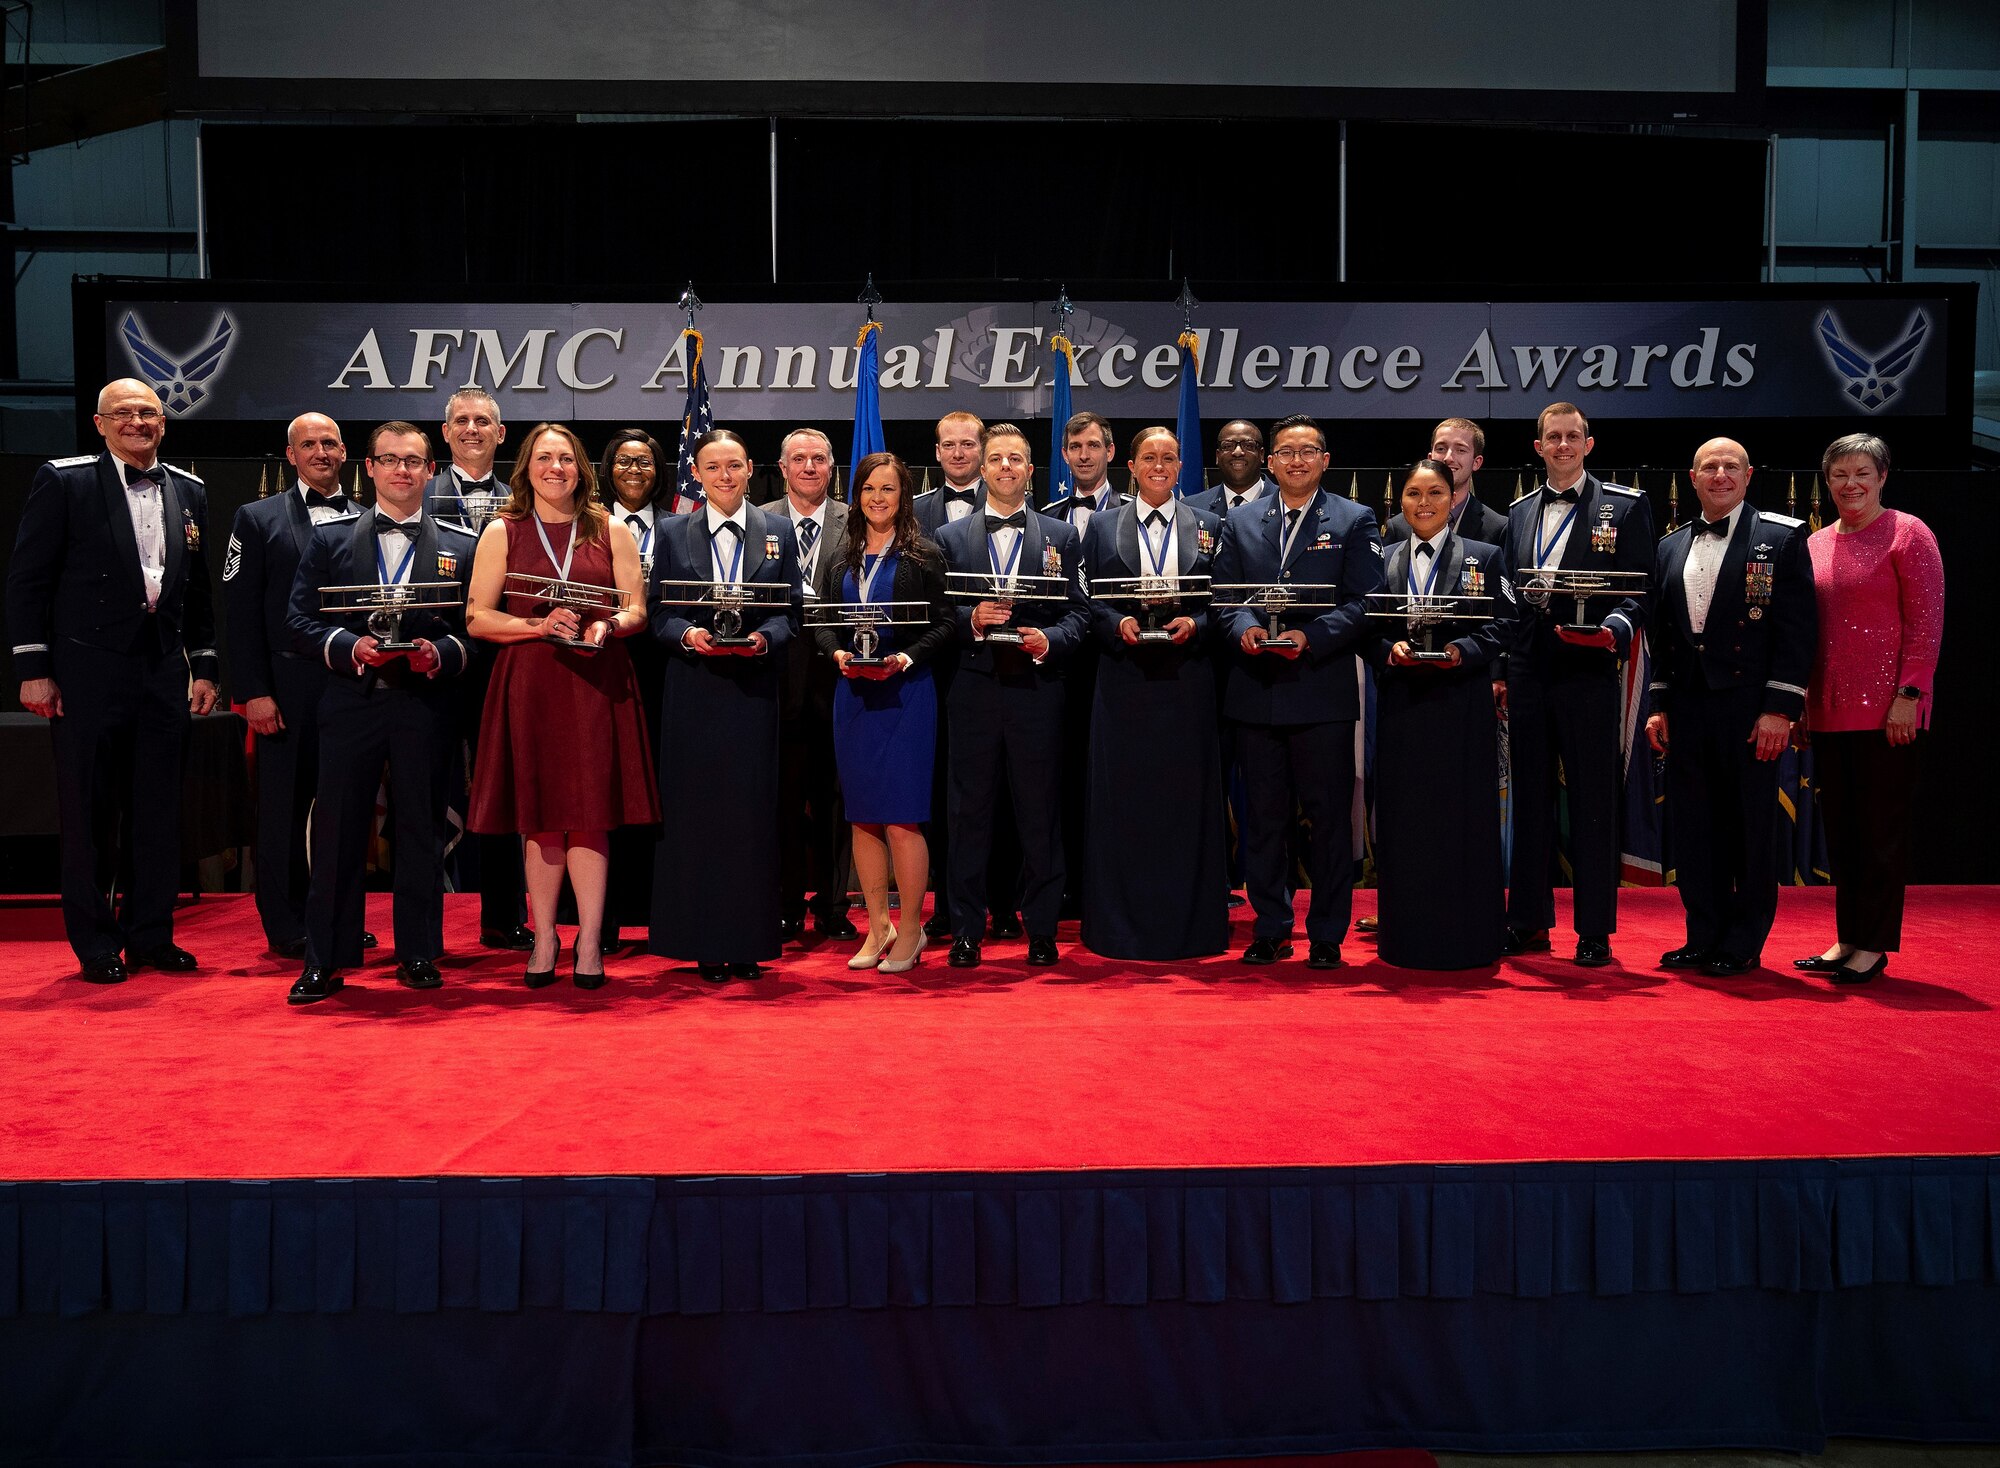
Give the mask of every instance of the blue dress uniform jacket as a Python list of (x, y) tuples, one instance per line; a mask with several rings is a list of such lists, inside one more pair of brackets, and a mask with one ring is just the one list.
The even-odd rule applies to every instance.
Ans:
[[(1126, 616), (1139, 614), (1131, 604), (1092, 600), (1092, 638), (1100, 652), (1088, 734), (1087, 877), (1083, 884), (1082, 939), (1088, 948), (1105, 956), (1143, 960), (1173, 960), (1220, 953), (1229, 942), (1221, 754), (1215, 714), (1214, 652), (1206, 601), (1186, 607), (1197, 629), (1188, 643), (1126, 645), (1118, 629)], [(1084, 576), (1089, 583), (1146, 575), (1152, 569), (1139, 540), (1143, 500), (1092, 517), (1083, 542)], [(1182, 500), (1173, 515), (1176, 564), (1182, 576), (1209, 576), (1220, 533), (1220, 521)]]
[(1384, 557), (1372, 512), (1357, 503), (1331, 496), (1322, 487), (1304, 507), (1288, 556), (1283, 552), (1286, 506), (1278, 494), (1238, 507), (1224, 522), (1212, 573), (1217, 584), (1291, 584), (1334, 587), (1333, 603), (1313, 615), (1281, 624), (1305, 632), (1307, 647), (1298, 657), (1240, 652), (1240, 638), (1264, 620), (1253, 607), (1229, 607), (1219, 618), (1229, 668), (1223, 702), (1245, 787), (1244, 872), (1256, 938), (1282, 940), (1292, 932), (1294, 915), (1287, 856), (1295, 807), (1303, 807), (1312, 831), (1307, 864), (1313, 889), (1306, 927), (1310, 941), (1339, 943), (1350, 922), (1354, 856), (1351, 808), (1355, 774), (1354, 725), (1360, 714), (1359, 669), (1354, 652), (1367, 634), (1366, 597), (1384, 586)]
[(650, 952), (700, 964), (752, 963), (780, 956), (781, 864), (773, 824), (779, 794), (782, 669), (802, 616), (802, 589), (794, 531), (785, 518), (745, 504), (740, 580), (787, 588), (777, 602), (743, 607), (744, 632), (763, 632), (769, 647), (759, 656), (699, 656), (681, 645), (691, 628), (713, 629), (713, 607), (668, 605), (659, 598), (685, 595), (685, 589), (664, 587), (666, 581), (713, 583), (714, 574), (706, 508), (663, 522), (655, 532), (650, 629), (667, 653), (660, 718), (660, 799), (667, 818), (655, 856)]
[[(1214, 488), (1192, 495), (1186, 496), (1184, 502), (1223, 520), (1231, 511), (1227, 485), (1218, 485)], [(1256, 499), (1248, 503), (1261, 505), (1278, 494), (1278, 487), (1268, 477), (1261, 480)]]
[[(314, 528), (305, 500), (295, 483), (276, 495), (246, 504), (237, 511), (224, 561), (222, 599), (228, 632), (230, 692), (237, 703), (267, 697), (276, 700), (284, 727), (270, 735), (255, 735), (258, 813), (256, 849), (256, 900), (265, 935), (274, 948), (302, 940), (308, 873), (305, 847), (308, 818), (317, 787), (318, 734), (317, 709), (328, 674), (323, 662), (294, 654), (287, 624), (294, 579)], [(344, 513), (352, 508), (343, 497), (329, 497)]]
[(1307, 648), (1297, 659), (1271, 654), (1244, 655), (1236, 645), (1248, 629), (1265, 621), (1256, 608), (1236, 606), (1221, 609), (1219, 633), (1233, 646), (1223, 713), (1238, 722), (1271, 725), (1357, 719), (1360, 709), (1354, 652), (1366, 629), (1366, 596), (1384, 586), (1384, 555), (1372, 510), (1320, 490), (1307, 505), (1288, 557), (1281, 557), (1285, 520), (1283, 498), (1274, 494), (1238, 508), (1224, 521), (1213, 573), (1219, 584), (1290, 584), (1336, 587), (1334, 602), (1314, 615), (1289, 618), (1280, 625), (1306, 632)]
[[(1106, 481), (1099, 489), (1090, 508), (1093, 521), (1097, 515), (1112, 511), (1130, 502), (1132, 497), (1118, 492)], [(1053, 501), (1041, 512), (1048, 517), (1070, 525), (1077, 496), (1073, 493), (1059, 497)], [(1087, 526), (1078, 530), (1079, 536), (1087, 532)]]
[[(1040, 627), (1050, 642), (1045, 661), (1036, 665), (1022, 647), (975, 639), (970, 619), (975, 602), (957, 599), (957, 664), (947, 692), (947, 808), (951, 835), (947, 884), (955, 936), (978, 941), (984, 929), (990, 892), (988, 878), (1003, 768), (1021, 848), (1023, 925), (1030, 936), (1054, 936), (1065, 878), (1061, 807), (1061, 760), (1065, 665), (1087, 633), (1088, 607), (1079, 582), (1080, 540), (1073, 528), (1027, 508), (1016, 567), (1020, 575), (1060, 575), (1067, 593), (1061, 602), (1022, 602), (1015, 605), (1014, 625)], [(944, 527), (935, 535), (948, 572), (992, 572), (983, 509)]]
[[(54, 678), (65, 709), (52, 725), (61, 828), (61, 883), (66, 936), (85, 964), (170, 943), (180, 864), (181, 760), (189, 722), (188, 679), (219, 681), (210, 578), (203, 550), (207, 499), (201, 479), (167, 464), (161, 492), (165, 574), (155, 610), (148, 610), (142, 566), (119, 462), (108, 452), (47, 462), (36, 472), (24, 504), (7, 581), (7, 611), (16, 676), (22, 681)], [(130, 875), (121, 912), (114, 916), (105, 895), (95, 836), (113, 812), (128, 812), (131, 824)]]
[(442, 953), (442, 856), (447, 840), (446, 804), (459, 731), (454, 683), (473, 663), (473, 648), (464, 630), (464, 606), (476, 542), (468, 530), (423, 515), (412, 552), (409, 582), (456, 582), (460, 605), (412, 608), (401, 620), (402, 637), (431, 640), (440, 658), (434, 676), (415, 672), (401, 659), (372, 670), (357, 669), (353, 652), (366, 630), (366, 614), (322, 611), (322, 588), (380, 583), (374, 508), (317, 526), (295, 577), (287, 625), (294, 654), (319, 661), (329, 672), (318, 706), (319, 735), (318, 790), (311, 830), (312, 868), (306, 907), (307, 964), (325, 968), (348, 969), (361, 963), (365, 864), (384, 764), (395, 818), (392, 855), (394, 944), (399, 961), (434, 960)]
[(1653, 707), (1667, 716), (1669, 744), (1665, 764), (1667, 819), (1677, 886), (1685, 911), (1688, 946), (1720, 958), (1756, 960), (1774, 922), (1781, 872), (1778, 809), (1778, 760), (1758, 760), (1749, 741), (1761, 714), (1799, 718), (1818, 640), (1817, 608), (1804, 524), (1795, 518), (1759, 512), (1745, 504), (1723, 556), (1701, 635), (1692, 630), (1683, 576), (1697, 527), (1686, 525), (1659, 542), (1655, 566), (1656, 605), (1651, 634)]
[[(1618, 817), (1621, 793), (1619, 660), (1626, 658), (1645, 623), (1647, 599), (1643, 594), (1621, 598), (1608, 611), (1595, 603), (1590, 610), (1615, 639), (1615, 650), (1570, 645), (1557, 637), (1555, 626), (1574, 621), (1574, 600), (1557, 595), (1543, 609), (1530, 604), (1523, 584), (1535, 565), (1543, 502), (1540, 488), (1519, 498), (1510, 509), (1502, 560), (1521, 609), (1508, 638), (1507, 687), (1514, 823), (1507, 921), (1516, 928), (1538, 931), (1554, 926), (1553, 877), (1558, 760), (1568, 794), (1575, 929), (1581, 936), (1608, 937), (1615, 929), (1620, 860)], [(1655, 541), (1650, 505), (1638, 491), (1604, 483), (1586, 472), (1559, 568), (1641, 573), (1650, 581)]]

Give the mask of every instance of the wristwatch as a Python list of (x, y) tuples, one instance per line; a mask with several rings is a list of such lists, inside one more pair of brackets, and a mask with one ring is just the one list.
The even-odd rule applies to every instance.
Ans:
[(1902, 685), (1896, 689), (1896, 696), (1920, 701), (1923, 693), (1916, 685)]

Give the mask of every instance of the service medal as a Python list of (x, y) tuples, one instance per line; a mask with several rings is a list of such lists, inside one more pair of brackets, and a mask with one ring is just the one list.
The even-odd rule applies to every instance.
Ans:
[(1618, 533), (1615, 525), (1605, 521), (1598, 524), (1591, 530), (1591, 544), (1593, 551), (1605, 553), (1615, 553), (1616, 542)]
[(443, 579), (456, 579), (456, 554), (440, 552), (437, 556), (437, 575)]
[(1748, 611), (1748, 615), (1751, 620), (1761, 620), (1764, 614), (1762, 605), (1752, 605)]
[(781, 552), (780, 538), (774, 533), (766, 536), (765, 547), (765, 555), (767, 559), (777, 559)]
[(187, 550), (199, 552), (201, 543), (201, 534), (200, 527), (190, 512), (184, 511), (184, 539)]
[(1048, 576), (1062, 576), (1062, 565), (1059, 551), (1052, 545), (1045, 545), (1044, 552), (1044, 574)]

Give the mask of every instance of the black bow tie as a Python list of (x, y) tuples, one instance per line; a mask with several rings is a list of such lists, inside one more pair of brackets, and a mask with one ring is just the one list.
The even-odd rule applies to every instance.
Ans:
[(127, 487), (136, 487), (137, 482), (142, 480), (149, 481), (158, 487), (165, 484), (165, 469), (158, 464), (146, 469), (133, 468), (129, 470), (130, 476)]
[(976, 495), (976, 487), (960, 490), (946, 486), (943, 492), (946, 504), (958, 502), (970, 503)]
[(713, 534), (719, 534), (723, 531), (728, 531), (734, 534), (740, 539), (744, 533), (742, 527), (732, 520), (725, 520)]
[(460, 493), (487, 493), (493, 491), (495, 482), (491, 475), (480, 479), (459, 479)]
[(985, 525), (989, 535), (1003, 528), (1025, 529), (1025, 511), (1018, 511), (1009, 516), (1000, 517), (989, 514), (985, 517)]
[(1558, 490), (1545, 485), (1542, 492), (1546, 501), (1561, 501), (1573, 504), (1579, 502), (1580, 496), (1580, 489), (1574, 486), (1564, 490)]
[(1071, 507), (1071, 514), (1085, 510), (1094, 512), (1098, 509), (1096, 496), (1079, 496), (1074, 498)]
[(1435, 553), (1434, 547), (1428, 542), (1422, 542), (1416, 547), (1415, 554), (1427, 558), (1433, 556)]
[(414, 540), (420, 532), (420, 519), (407, 522), (398, 522), (379, 512), (375, 517), (374, 526), (377, 535), (390, 534), (398, 534)]
[(304, 501), (309, 510), (320, 509), (339, 511), (345, 509), (347, 501), (343, 494), (323, 495), (309, 489), (305, 492)]
[(1729, 519), (1725, 516), (1723, 520), (1713, 521), (1698, 517), (1695, 523), (1695, 534), (1700, 535), (1713, 535), (1719, 538), (1726, 537), (1729, 529)]

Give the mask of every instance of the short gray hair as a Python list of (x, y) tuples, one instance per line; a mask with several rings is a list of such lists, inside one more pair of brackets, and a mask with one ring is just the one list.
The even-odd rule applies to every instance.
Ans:
[(1872, 434), (1857, 432), (1835, 439), (1827, 448), (1822, 458), (1821, 472), (1823, 476), (1829, 473), (1832, 465), (1840, 459), (1856, 456), (1865, 456), (1873, 462), (1878, 473), (1886, 474), (1890, 467), (1890, 450), (1882, 439)]
[(801, 427), (789, 431), (781, 441), (779, 453), (781, 462), (789, 450), (789, 445), (793, 439), (803, 436), (817, 439), (826, 447), (829, 458), (834, 454), (829, 436), (817, 428)]

